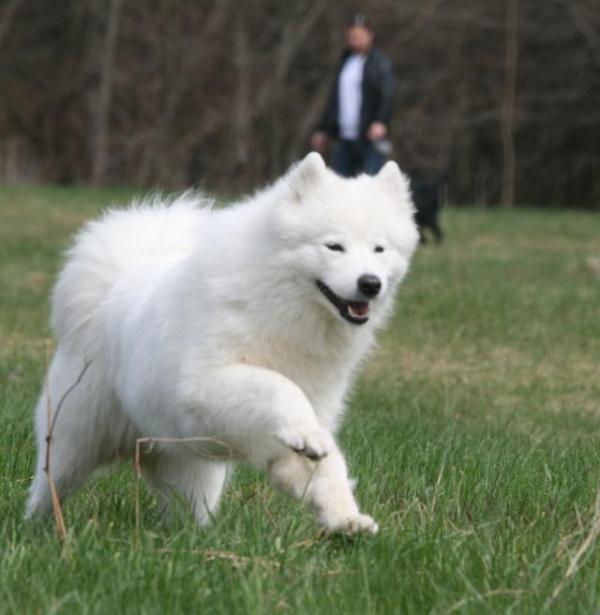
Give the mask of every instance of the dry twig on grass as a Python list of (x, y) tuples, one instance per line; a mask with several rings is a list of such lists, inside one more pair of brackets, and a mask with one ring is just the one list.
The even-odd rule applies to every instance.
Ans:
[(596, 540), (600, 534), (600, 488), (595, 498), (594, 513), (588, 534), (575, 554), (571, 559), (570, 563), (564, 576), (553, 592), (549, 600), (544, 607), (548, 608), (554, 602), (569, 580), (579, 569), (579, 562), (588, 550), (593, 547)]
[(53, 414), (52, 409), (52, 397), (48, 378), (50, 350), (51, 343), (47, 339), (46, 346), (46, 383), (47, 420), (48, 429), (46, 439), (46, 451), (44, 471), (46, 474), (51, 494), (52, 506), (55, 522), (57, 534), (61, 543), (65, 543), (67, 539), (67, 533), (59, 495), (51, 471), (51, 451), (54, 431), (59, 414), (65, 401), (71, 392), (78, 386), (89, 367), (92, 362), (86, 361), (83, 368), (75, 381), (63, 394)]

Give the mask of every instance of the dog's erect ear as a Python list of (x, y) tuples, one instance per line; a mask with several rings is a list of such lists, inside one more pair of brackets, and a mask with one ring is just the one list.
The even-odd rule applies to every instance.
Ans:
[(299, 201), (311, 188), (317, 184), (326, 167), (322, 157), (316, 152), (311, 152), (305, 158), (292, 168), (290, 174), (289, 185), (294, 195), (295, 199)]
[(412, 203), (411, 198), (408, 179), (401, 171), (397, 163), (393, 161), (388, 161), (380, 171), (376, 177), (378, 181), (386, 186), (388, 190), (396, 193), (402, 202)]

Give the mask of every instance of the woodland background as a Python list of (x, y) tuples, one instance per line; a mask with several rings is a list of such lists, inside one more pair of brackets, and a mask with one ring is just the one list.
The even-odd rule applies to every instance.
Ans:
[(325, 0), (188, 0), (4, 0), (0, 4), (0, 182), (117, 185), (178, 189), (193, 185), (234, 193), (273, 178), (307, 151), (309, 137), (324, 104), (342, 47), (345, 20), (357, 9), (367, 14), (375, 26), (377, 45), (392, 57), (397, 76), (397, 101), (393, 132), (396, 158), (408, 172), (430, 175), (446, 173), (449, 201), (459, 204), (585, 207), (600, 210), (600, 0), (365, 0), (360, 3)]

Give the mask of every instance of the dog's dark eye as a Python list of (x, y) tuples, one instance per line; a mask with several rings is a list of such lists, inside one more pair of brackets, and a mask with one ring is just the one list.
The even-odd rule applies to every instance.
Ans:
[(379, 245), (375, 247), (374, 250), (376, 253), (380, 253), (384, 252), (384, 247)]
[(327, 243), (329, 244), (325, 244), (325, 245), (328, 249), (332, 251), (343, 252), (345, 251), (344, 246), (338, 243)]

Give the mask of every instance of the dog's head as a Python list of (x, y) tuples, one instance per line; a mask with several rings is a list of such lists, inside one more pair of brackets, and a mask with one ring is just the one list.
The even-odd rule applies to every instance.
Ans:
[(396, 288), (406, 273), (418, 240), (418, 234), (413, 218), (414, 212), (407, 179), (394, 162), (388, 162), (376, 177), (364, 175), (350, 179), (341, 178), (327, 168), (319, 154), (311, 153), (280, 181), (276, 211), (272, 231), (280, 245), (286, 265), (305, 286), (305, 295), (335, 317), (354, 327), (380, 321), (389, 309)]

